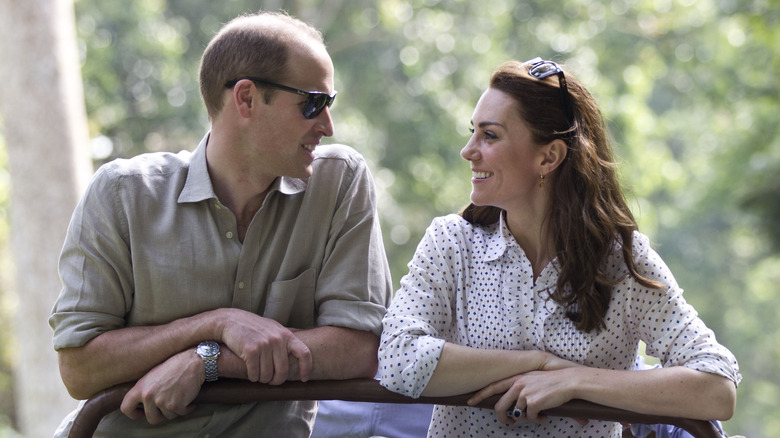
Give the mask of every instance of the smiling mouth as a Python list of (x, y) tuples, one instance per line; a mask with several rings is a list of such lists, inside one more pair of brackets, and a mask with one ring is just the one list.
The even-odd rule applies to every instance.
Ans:
[(493, 174), (492, 172), (476, 171), (472, 171), (472, 179), (486, 179), (492, 176)]

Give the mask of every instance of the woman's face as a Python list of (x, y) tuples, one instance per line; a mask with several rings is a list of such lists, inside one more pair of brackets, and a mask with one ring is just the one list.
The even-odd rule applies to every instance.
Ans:
[(539, 188), (541, 165), (543, 159), (541, 150), (532, 141), (530, 132), (516, 109), (516, 101), (506, 93), (490, 87), (481, 97), (472, 115), (473, 135), (461, 152), (461, 156), (470, 162), (472, 171), (472, 185), (471, 202), (480, 206), (495, 206), (508, 211), (527, 208), (534, 198), (543, 195)]

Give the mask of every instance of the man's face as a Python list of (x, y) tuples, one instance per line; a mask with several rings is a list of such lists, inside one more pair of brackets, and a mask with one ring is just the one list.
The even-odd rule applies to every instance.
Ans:
[[(274, 95), (268, 104), (260, 97), (261, 104), (267, 106), (258, 118), (252, 141), (260, 155), (260, 170), (268, 176), (284, 176), (305, 178), (311, 175), (314, 149), (319, 143), (322, 137), (328, 137), (335, 134), (329, 108), (324, 108), (320, 114), (311, 119), (305, 118), (302, 111), (307, 100), (306, 96), (282, 90), (274, 90)], [(325, 48), (321, 44), (312, 43), (301, 47), (291, 48), (286, 77), (278, 81), (282, 85), (306, 91), (317, 91), (334, 94), (334, 70), (332, 62)]]

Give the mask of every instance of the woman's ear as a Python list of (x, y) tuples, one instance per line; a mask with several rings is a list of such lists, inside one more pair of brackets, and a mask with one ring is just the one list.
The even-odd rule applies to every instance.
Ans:
[(549, 173), (556, 169), (564, 160), (568, 151), (568, 147), (564, 141), (560, 139), (556, 139), (544, 146), (543, 159), (541, 164), (544, 169), (544, 173)]

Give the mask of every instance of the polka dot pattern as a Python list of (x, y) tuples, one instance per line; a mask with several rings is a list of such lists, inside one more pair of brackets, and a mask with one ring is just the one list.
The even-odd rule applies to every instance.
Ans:
[[(379, 351), (380, 381), (388, 389), (413, 397), (419, 397), (433, 374), (445, 341), (477, 348), (515, 350), (544, 350), (566, 359), (593, 367), (624, 370), (633, 369), (640, 339), (647, 344), (647, 353), (659, 358), (664, 366), (683, 366), (724, 376), (739, 384), (741, 378), (735, 358), (726, 348), (718, 344), (712, 331), (707, 328), (684, 298), (670, 271), (650, 245), (647, 237), (638, 232), (633, 236), (635, 260), (642, 273), (667, 285), (663, 290), (646, 288), (629, 277), (618, 247), (606, 264), (617, 281), (606, 317), (606, 328), (598, 333), (582, 333), (566, 318), (564, 310), (548, 298), (557, 281), (557, 263), (554, 259), (534, 281), (530, 261), (511, 235), (503, 221), (488, 227), (474, 227), (456, 214), (434, 219), (420, 243), (383, 322), (384, 328)], [(485, 436), (518, 437), (619, 437), (622, 429), (618, 424), (594, 421), (583, 427), (569, 419), (552, 417), (541, 424), (521, 423), (510, 426), (499, 423), (493, 410), (463, 407), (435, 406), (429, 437), (480, 437)]]

